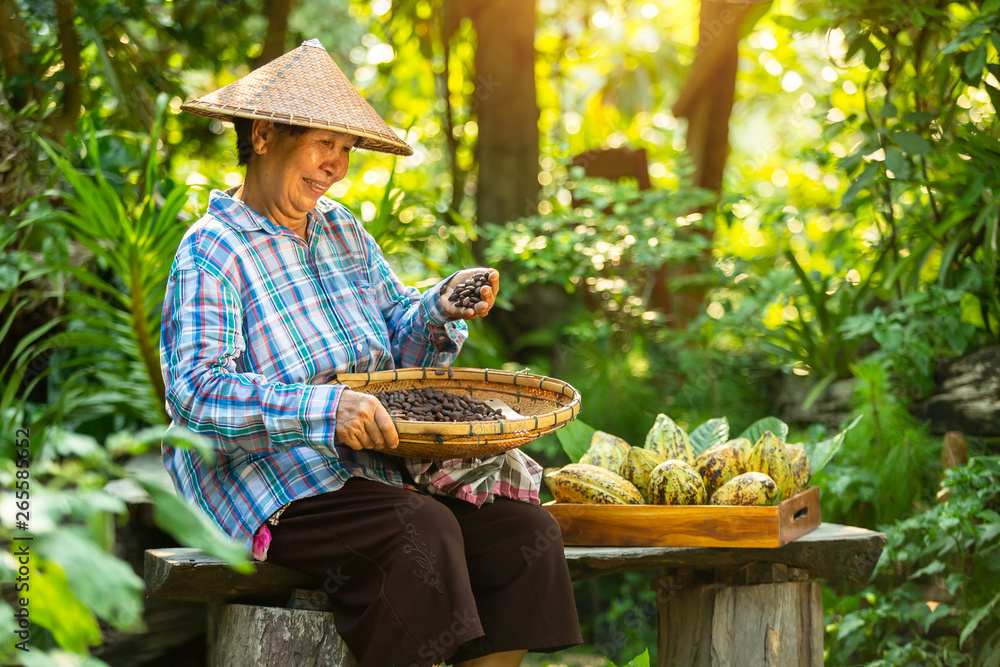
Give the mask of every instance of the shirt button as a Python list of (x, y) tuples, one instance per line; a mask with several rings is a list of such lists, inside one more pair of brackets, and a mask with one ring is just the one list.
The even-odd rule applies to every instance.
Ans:
[(363, 349), (363, 345), (360, 343), (359, 342), (356, 346), (356, 348), (358, 351), (362, 351)]

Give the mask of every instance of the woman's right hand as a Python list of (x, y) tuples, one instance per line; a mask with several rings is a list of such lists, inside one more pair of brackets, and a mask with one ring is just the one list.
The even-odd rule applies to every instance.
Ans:
[(374, 450), (394, 449), (398, 444), (398, 434), (388, 413), (379, 401), (373, 395), (346, 390), (340, 396), (336, 417), (336, 440), (355, 450), (369, 449)]

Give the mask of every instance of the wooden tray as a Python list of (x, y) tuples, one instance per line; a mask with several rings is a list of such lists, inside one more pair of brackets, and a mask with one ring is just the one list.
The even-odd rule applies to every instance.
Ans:
[(641, 546), (777, 548), (816, 529), (821, 524), (819, 488), (811, 487), (775, 506), (715, 506), (601, 505), (559, 503), (551, 502), (544, 505), (560, 525), (565, 545), (582, 546)]

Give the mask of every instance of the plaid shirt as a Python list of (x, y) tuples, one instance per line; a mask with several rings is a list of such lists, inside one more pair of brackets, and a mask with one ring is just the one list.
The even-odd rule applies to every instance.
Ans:
[(373, 239), (343, 205), (323, 197), (308, 217), (308, 243), (289, 229), (277, 225), (230, 196), (236, 190), (211, 192), (208, 212), (187, 231), (176, 253), (167, 284), (161, 334), (161, 363), (171, 427), (184, 426), (212, 441), (217, 457), (211, 466), (189, 449), (163, 444), (163, 461), (179, 492), (249, 551), (255, 531), (270, 515), (289, 502), (339, 488), (353, 476), (401, 487), (451, 495), (481, 505), (496, 494), (536, 503), (542, 469), (518, 450), (493, 458), (428, 462), (351, 449), (335, 441), (337, 406), (344, 387), (328, 384), (337, 373), (451, 364), (469, 333), (464, 322), (450, 320), (442, 311), (438, 295), (444, 281), (423, 294), (399, 282)]

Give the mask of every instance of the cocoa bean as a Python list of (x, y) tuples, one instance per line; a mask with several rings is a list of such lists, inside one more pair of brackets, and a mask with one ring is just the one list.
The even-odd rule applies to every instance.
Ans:
[(481, 272), (475, 274), (472, 278), (465, 281), (455, 287), (449, 297), (449, 301), (455, 303), (460, 307), (464, 308), (473, 307), (481, 300), (481, 288), (490, 284), (487, 273)]
[(374, 395), (394, 417), (416, 421), (439, 422), (474, 421), (502, 419), (502, 413), (493, 410), (477, 399), (470, 396), (461, 396), (427, 387), (420, 389), (379, 392)]

